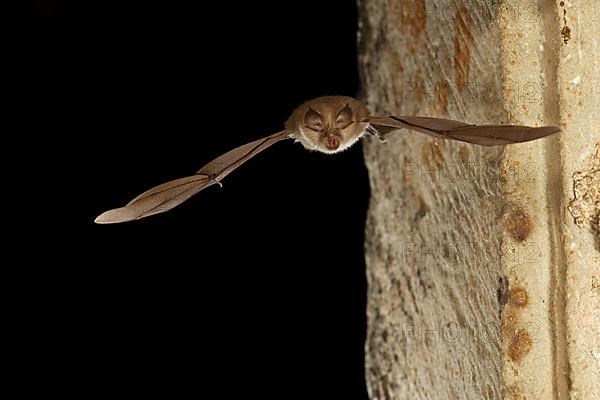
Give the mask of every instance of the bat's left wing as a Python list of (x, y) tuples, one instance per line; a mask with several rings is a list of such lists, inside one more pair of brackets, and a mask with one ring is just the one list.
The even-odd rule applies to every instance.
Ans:
[(200, 191), (214, 184), (220, 184), (221, 180), (252, 157), (279, 141), (290, 138), (290, 132), (282, 131), (269, 136), (240, 146), (216, 158), (204, 166), (194, 175), (170, 181), (150, 189), (136, 197), (123, 207), (106, 211), (96, 218), (95, 223), (105, 224), (124, 222), (138, 219), (170, 210), (188, 199)]
[(420, 132), (437, 138), (450, 139), (486, 146), (502, 145), (525, 142), (542, 138), (561, 131), (557, 126), (534, 127), (513, 125), (473, 125), (447, 119), (427, 117), (392, 116), (380, 117), (371, 115), (368, 119), (370, 126), (383, 136), (393, 130), (402, 128)]

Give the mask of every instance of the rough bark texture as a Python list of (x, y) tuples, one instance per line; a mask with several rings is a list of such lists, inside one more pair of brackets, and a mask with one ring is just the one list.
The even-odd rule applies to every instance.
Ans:
[(559, 158), (563, 167), (558, 173), (561, 179), (562, 205), (560, 217), (561, 230), (558, 234), (557, 245), (563, 245), (564, 265), (560, 268), (562, 280), (557, 285), (566, 289), (565, 302), (566, 344), (569, 369), (568, 382), (570, 398), (578, 400), (600, 399), (600, 82), (600, 3), (594, 0), (585, 0), (574, 2), (566, 1), (557, 7), (561, 30), (565, 40), (569, 37), (568, 45), (561, 45), (558, 56), (557, 86), (561, 98), (559, 112), (564, 132), (552, 163), (556, 165)]
[(367, 224), (366, 254), (369, 282), (366, 357), (368, 391), (372, 399), (599, 399), (600, 365), (600, 121), (600, 88), (595, 77), (600, 75), (598, 38), (600, 5), (591, 0), (576, 3), (478, 0), (450, 1), (408, 0), (361, 0), (360, 42), (363, 98), (374, 112), (395, 114), (443, 116), (474, 123), (562, 124), (561, 136), (504, 148), (484, 148), (460, 143), (436, 142), (415, 133), (399, 132), (383, 145), (374, 140), (365, 142), (365, 160), (369, 170), (372, 194)]

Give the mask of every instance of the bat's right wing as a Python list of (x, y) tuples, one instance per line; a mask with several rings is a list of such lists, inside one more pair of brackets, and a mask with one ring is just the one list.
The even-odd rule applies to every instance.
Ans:
[(290, 132), (282, 131), (267, 137), (245, 144), (222, 155), (205, 165), (194, 175), (174, 180), (155, 187), (139, 195), (123, 207), (110, 210), (103, 213), (95, 219), (96, 223), (102, 224), (117, 223), (139, 219), (170, 210), (200, 191), (214, 184), (219, 184), (222, 179), (249, 159), (279, 141), (290, 138)]
[(437, 138), (450, 139), (486, 146), (502, 145), (525, 142), (542, 138), (560, 132), (560, 128), (556, 126), (549, 126), (535, 127), (512, 125), (473, 125), (448, 119), (427, 117), (393, 116), (371, 116), (369, 120), (370, 125), (383, 136), (393, 130), (402, 128), (420, 132)]

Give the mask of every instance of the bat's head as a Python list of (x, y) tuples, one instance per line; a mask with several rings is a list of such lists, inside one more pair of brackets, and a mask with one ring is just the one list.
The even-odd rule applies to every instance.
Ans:
[(324, 96), (306, 102), (296, 108), (285, 124), (287, 130), (292, 131), (305, 148), (330, 154), (342, 151), (354, 144), (363, 134), (368, 124), (367, 119), (368, 113), (366, 107), (360, 102), (352, 97), (340, 96)]

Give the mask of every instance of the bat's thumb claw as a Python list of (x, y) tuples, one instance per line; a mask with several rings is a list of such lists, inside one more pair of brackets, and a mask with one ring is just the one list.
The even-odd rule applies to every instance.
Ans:
[(221, 182), (217, 179), (217, 175), (216, 174), (214, 175), (208, 175), (209, 181), (218, 185), (222, 188), (223, 186)]
[(380, 143), (386, 143), (387, 141), (385, 137), (381, 134), (378, 131), (374, 136), (377, 138)]

